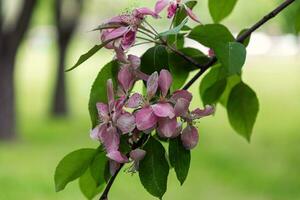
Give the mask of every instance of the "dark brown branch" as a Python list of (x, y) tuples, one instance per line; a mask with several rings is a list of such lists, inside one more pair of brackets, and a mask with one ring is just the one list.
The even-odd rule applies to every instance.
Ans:
[[(124, 164), (121, 164), (119, 168), (115, 173), (110, 179), (106, 186), (104, 191), (101, 196), (99, 200), (107, 200), (108, 194), (115, 180), (122, 168), (123, 168)], [(138, 142), (133, 144), (132, 147), (133, 150), (138, 148), (144, 145), (149, 138), (151, 136), (148, 134), (144, 134), (139, 140)], [(127, 156), (129, 156), (128, 154)]]
[[(253, 26), (247, 31), (236, 39), (237, 42), (242, 42), (249, 37), (252, 33), (278, 14), (287, 7), (294, 2), (296, 1), (294, 0), (286, 0), (286, 1), (274, 10)], [(205, 65), (201, 65), (188, 56), (187, 56), (181, 52), (177, 51), (178, 50), (172, 47), (173, 46), (168, 46), (171, 50), (180, 56), (181, 56), (187, 61), (194, 65), (199, 67), (202, 70), (196, 74), (184, 87), (183, 89), (186, 90), (208, 69), (212, 66), (217, 62), (217, 58), (215, 57), (211, 58), (211, 60)], [(122, 163), (120, 167), (110, 179), (104, 191), (99, 200), (106, 200), (109, 192), (117, 176), (121, 170), (124, 165)], [(139, 142), (131, 149), (137, 148), (143, 145), (146, 140), (145, 141), (142, 137)], [(165, 41), (164, 44), (166, 45)]]
[[(254, 25), (243, 34), (239, 36), (236, 40), (236, 41), (241, 43), (246, 39), (251, 36), (251, 34), (267, 22), (273, 18), (290, 5), (296, 1), (294, 0), (287, 0), (284, 2), (271, 12)], [(193, 85), (194, 82), (198, 80), (198, 78), (202, 76), (207, 70), (217, 62), (217, 58), (215, 57), (213, 57), (207, 64), (199, 68), (202, 69), (183, 87), (184, 90), (190, 89), (188, 88), (192, 85)]]

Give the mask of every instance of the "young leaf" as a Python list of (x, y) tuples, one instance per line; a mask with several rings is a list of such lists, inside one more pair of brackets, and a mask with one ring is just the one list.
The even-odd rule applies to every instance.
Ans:
[(228, 16), (233, 10), (237, 2), (237, 0), (209, 0), (209, 10), (212, 17), (215, 23), (218, 23)]
[(140, 160), (139, 173), (140, 181), (148, 192), (154, 196), (160, 198), (161, 200), (166, 191), (167, 187), (167, 180), (169, 172), (169, 166), (167, 161), (165, 157), (165, 150), (161, 143), (152, 137), (150, 137), (150, 138), (143, 149), (147, 152), (145, 157), (141, 162)]
[[(179, 11), (176, 13), (174, 22), (174, 26), (178, 26), (187, 16), (185, 9), (186, 8), (181, 7)], [(185, 3), (186, 6), (192, 10), (196, 5), (197, 3), (197, 1), (189, 1)]]
[(232, 89), (232, 90), (229, 97), (227, 105), (227, 110), (228, 116), (230, 123), (235, 130), (249, 141), (250, 141), (251, 136), (254, 124), (255, 124), (256, 119), (259, 109), (259, 103), (257, 97), (255, 93), (249, 86), (242, 82), (238, 84)]
[(168, 57), (168, 53), (165, 47), (161, 45), (157, 45), (149, 49), (145, 52), (141, 58), (141, 71), (142, 71), (147, 74), (151, 74), (156, 71), (158, 72), (163, 69), (169, 69), (167, 57)]
[(113, 38), (115, 39), (108, 40), (99, 45), (96, 45), (86, 53), (81, 56), (80, 57), (76, 63), (76, 64), (71, 67), (71, 68), (66, 70), (66, 72), (72, 71), (73, 70), (83, 63), (90, 58), (101, 49), (108, 44), (114, 40), (118, 38)]
[(227, 81), (226, 77), (226, 73), (224, 72), (224, 68), (220, 67), (221, 66), (216, 66), (211, 69), (208, 73), (202, 80), (200, 86), (200, 92), (201, 98), (205, 106), (206, 105), (212, 105), (218, 102), (226, 87)]
[[(251, 34), (250, 36), (246, 38), (243, 42), (243, 45), (246, 47), (249, 45), (251, 37)], [(238, 34), (237, 38), (238, 38), (247, 31), (248, 31), (248, 29), (244, 29)]]
[[(173, 81), (172, 88), (173, 90), (180, 89), (186, 81), (191, 71), (198, 69), (198, 67), (193, 65), (192, 64), (176, 54), (176, 53), (173, 52), (169, 54), (169, 59), (168, 57), (169, 63), (169, 67), (173, 77)], [(196, 61), (200, 64), (204, 64), (208, 62), (209, 60), (206, 55), (205, 55), (200, 51), (196, 49), (192, 48), (184, 48), (177, 51), (179, 51), (190, 57)]]
[(188, 21), (188, 18), (185, 19), (177, 26), (169, 30), (159, 34), (160, 37), (163, 37), (171, 35), (177, 35), (182, 29)]
[(101, 70), (97, 76), (97, 77), (92, 86), (90, 94), (89, 105), (89, 111), (92, 124), (92, 128), (96, 127), (98, 124), (98, 112), (96, 107), (96, 103), (101, 102), (107, 102), (107, 96), (106, 83), (108, 79), (112, 78), (115, 83), (118, 70), (118, 62), (114, 60), (105, 65)]
[(190, 151), (185, 149), (182, 144), (180, 137), (176, 137), (178, 138), (170, 139), (169, 146), (169, 157), (171, 165), (175, 170), (177, 178), (181, 184), (182, 185), (186, 179), (189, 170), (191, 157), (190, 152)]
[(221, 44), (217, 47), (214, 49), (216, 56), (219, 60), (224, 68), (226, 69), (227, 73), (227, 75), (240, 74), (242, 68), (245, 63), (246, 59), (246, 49), (244, 45), (236, 42), (230, 42), (226, 44)]
[(97, 150), (95, 149), (81, 149), (76, 151), (72, 152), (63, 158), (59, 163), (56, 169), (54, 179), (55, 179), (55, 183), (56, 191), (58, 192), (64, 189), (67, 184), (72, 181), (73, 181), (81, 176), (87, 169), (94, 158)]
[(220, 24), (210, 24), (206, 25), (200, 25), (195, 27), (188, 36), (190, 38), (210, 48), (215, 49), (215, 48), (220, 46), (220, 44), (225, 44), (229, 42), (234, 42), (235, 40), (233, 36), (228, 29), (224, 26)]
[(97, 184), (93, 178), (90, 170), (86, 170), (84, 174), (80, 177), (79, 182), (79, 186), (81, 191), (85, 197), (89, 200), (91, 200), (98, 194), (103, 190), (105, 184), (97, 185)]
[(105, 170), (107, 159), (107, 158), (104, 152), (98, 152), (93, 161), (91, 162), (90, 169), (91, 176), (93, 177), (96, 184), (98, 186), (105, 183)]

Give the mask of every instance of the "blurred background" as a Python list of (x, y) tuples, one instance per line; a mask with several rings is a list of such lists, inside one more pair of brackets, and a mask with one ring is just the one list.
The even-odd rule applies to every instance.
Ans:
[[(56, 165), (65, 154), (83, 147), (97, 147), (98, 143), (90, 140), (89, 135), (90, 125), (87, 104), (91, 85), (101, 67), (113, 58), (113, 52), (103, 50), (74, 71), (67, 73), (62, 72), (74, 64), (79, 56), (94, 45), (99, 43), (99, 33), (90, 31), (105, 19), (126, 11), (135, 6), (154, 6), (156, 1), (118, 0), (0, 0), (0, 200), (74, 200), (85, 199), (79, 190), (77, 181), (73, 182), (62, 192), (55, 194), (53, 176)], [(189, 200), (201, 199), (228, 200), (240, 199), (245, 200), (300, 200), (300, 80), (300, 42), (295, 33), (295, 13), (300, 11), (300, 2), (297, 2), (253, 35), (244, 72), (244, 79), (256, 91), (260, 101), (260, 111), (254, 131), (251, 145), (235, 133), (229, 125), (225, 111), (220, 105), (215, 116), (203, 119), (199, 125), (200, 137), (200, 145), (193, 151), (190, 173), (184, 186), (180, 187), (173, 170), (170, 174), (168, 190), (165, 199), (170, 200), (184, 199)], [(223, 22), (235, 33), (253, 24), (283, 0), (240, 0), (232, 14)], [(122, 174), (113, 186), (110, 199), (148, 200), (153, 199), (143, 188), (137, 175)], [(204, 23), (212, 23), (208, 11), (207, 0), (201, 0), (194, 10)], [(167, 27), (167, 20), (161, 20), (154, 24), (160, 31)], [(148, 46), (134, 48), (133, 52), (140, 56)], [(193, 102), (194, 107), (202, 105), (199, 96), (195, 95)], [(194, 93), (198, 94), (198, 83), (191, 88)]]

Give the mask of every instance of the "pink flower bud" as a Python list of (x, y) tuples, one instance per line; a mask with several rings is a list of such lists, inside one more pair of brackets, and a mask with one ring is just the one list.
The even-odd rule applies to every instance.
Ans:
[(172, 76), (168, 70), (161, 70), (159, 77), (158, 83), (163, 96), (165, 97), (167, 95), (172, 83)]
[(149, 100), (155, 95), (158, 87), (158, 74), (159, 73), (155, 72), (148, 78), (147, 85), (147, 95)]
[(183, 145), (187, 150), (191, 150), (191, 149), (195, 148), (198, 143), (199, 137), (198, 131), (194, 126), (188, 125), (182, 132), (181, 138)]
[(118, 81), (122, 88), (126, 93), (130, 90), (131, 90), (135, 81), (135, 78), (130, 69), (128, 66), (123, 66), (118, 73)]
[(146, 151), (145, 151), (141, 149), (134, 149), (136, 150), (132, 150), (130, 153), (130, 158), (136, 162), (138, 162), (142, 160), (145, 156), (146, 155)]

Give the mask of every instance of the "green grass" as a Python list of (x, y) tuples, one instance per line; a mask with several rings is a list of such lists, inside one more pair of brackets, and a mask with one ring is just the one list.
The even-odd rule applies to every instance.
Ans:
[[(184, 199), (189, 200), (195, 199), (232, 200), (236, 199), (249, 200), (295, 200), (300, 199), (300, 144), (300, 128), (299, 124), (300, 112), (300, 65), (297, 61), (297, 57), (283, 59), (249, 58), (244, 74), (246, 82), (256, 90), (260, 100), (260, 111), (254, 131), (251, 144), (235, 133), (229, 126), (225, 110), (220, 105), (215, 116), (201, 120), (199, 124), (200, 138), (200, 145), (193, 151), (190, 173), (184, 186), (180, 187), (174, 175), (174, 171), (170, 172), (168, 190), (165, 196), (166, 200)], [(53, 176), (56, 165), (63, 156), (73, 150), (84, 147), (96, 147), (98, 144), (89, 139), (89, 119), (87, 109), (87, 104), (89, 89), (98, 69), (111, 58), (112, 54), (107, 52), (98, 58), (94, 58), (73, 72), (67, 74), (69, 87), (68, 96), (72, 113), (70, 119), (52, 119), (48, 114), (52, 88), (54, 67), (53, 57), (53, 50), (41, 51), (33, 49), (34, 53), (22, 50), (19, 56), (17, 74), (18, 120), (19, 139), (15, 142), (7, 144), (0, 143), (0, 200), (69, 200), (84, 199), (79, 190), (77, 181), (68, 185), (66, 190), (55, 194)], [(117, 180), (111, 191), (110, 199), (148, 200), (153, 199), (143, 188), (140, 183), (137, 175), (122, 174)], [(198, 89), (195, 85), (192, 90), (195, 94), (192, 107), (202, 106), (197, 93)], [(71, 63), (82, 51), (76, 50), (70, 59)], [(77, 45), (73, 45), (74, 49), (82, 49)]]

